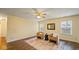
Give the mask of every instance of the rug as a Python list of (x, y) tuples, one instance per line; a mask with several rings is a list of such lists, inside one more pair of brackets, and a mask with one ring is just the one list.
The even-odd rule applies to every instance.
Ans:
[(25, 40), (26, 44), (27, 43), (35, 48), (35, 49), (40, 50), (56, 50), (57, 49), (57, 45), (53, 42), (50, 42), (42, 39), (32, 38), (33, 39)]

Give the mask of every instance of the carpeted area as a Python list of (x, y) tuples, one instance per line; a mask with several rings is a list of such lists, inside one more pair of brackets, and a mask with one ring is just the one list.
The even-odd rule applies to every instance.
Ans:
[(38, 50), (56, 50), (58, 46), (56, 46), (58, 45), (53, 42), (50, 42), (43, 39), (42, 39), (33, 38), (29, 40), (25, 40), (26, 42), (27, 43), (32, 46)]

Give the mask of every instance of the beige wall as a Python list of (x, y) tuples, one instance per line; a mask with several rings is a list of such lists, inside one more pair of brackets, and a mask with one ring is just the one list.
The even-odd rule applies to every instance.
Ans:
[[(3, 23), (0, 23), (0, 35), (5, 36), (6, 36), (7, 33), (7, 39), (8, 41), (12, 41), (25, 38), (30, 37), (36, 35), (36, 33), (38, 30), (38, 22), (34, 20), (30, 20), (21, 18), (20, 17), (12, 16), (8, 16), (8, 21), (6, 20), (0, 21), (1, 22)], [(66, 17), (60, 18), (49, 20), (40, 21), (41, 24), (44, 24), (44, 32), (47, 33), (55, 33), (55, 32), (60, 34), (60, 39), (61, 37), (65, 40), (69, 40), (72, 41), (79, 42), (79, 16), (72, 16), (70, 17)], [(72, 33), (73, 31), (72, 35), (68, 36), (69, 35), (61, 35), (60, 25), (61, 21), (63, 21), (64, 20), (72, 20), (73, 24)], [(47, 30), (47, 24), (49, 23), (55, 23), (56, 25), (56, 30), (52, 31), (53, 30)]]
[[(53, 33), (58, 33), (60, 38), (65, 39), (63, 40), (68, 40), (72, 41), (79, 42), (79, 16), (73, 16), (69, 17), (66, 17), (60, 18), (49, 20), (40, 21), (40, 23), (44, 25), (44, 32), (46, 33), (50, 33), (48, 34)], [(72, 27), (73, 25), (72, 31), (72, 35), (62, 35), (61, 32), (60, 25), (62, 20), (63, 22), (65, 20), (72, 20)], [(57, 30), (47, 30), (47, 24), (49, 23), (55, 23), (56, 27), (55, 25), (56, 29)]]
[(5, 36), (6, 38), (7, 32), (7, 19), (3, 19), (1, 20), (0, 21), (0, 36)]
[(7, 39), (8, 41), (12, 41), (25, 38), (30, 37), (36, 35), (37, 29), (37, 22), (34, 20), (24, 19), (19, 17), (13, 16), (8, 16), (7, 27), (7, 31), (8, 29), (7, 34)]

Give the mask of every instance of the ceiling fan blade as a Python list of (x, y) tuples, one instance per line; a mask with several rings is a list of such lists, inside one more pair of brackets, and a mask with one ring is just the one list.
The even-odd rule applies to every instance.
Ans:
[(35, 16), (39, 16), (43, 18), (45, 18), (45, 17), (47, 14), (40, 10), (39, 11), (35, 8), (31, 8), (35, 11), (35, 15), (34, 13)]
[(45, 16), (41, 16), (43, 18), (47, 18)]
[(43, 15), (48, 15), (44, 13)]

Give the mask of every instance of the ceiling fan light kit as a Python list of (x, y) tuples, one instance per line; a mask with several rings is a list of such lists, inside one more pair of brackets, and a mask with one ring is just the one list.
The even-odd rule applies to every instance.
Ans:
[(38, 16), (36, 17), (39, 19), (42, 17)]

